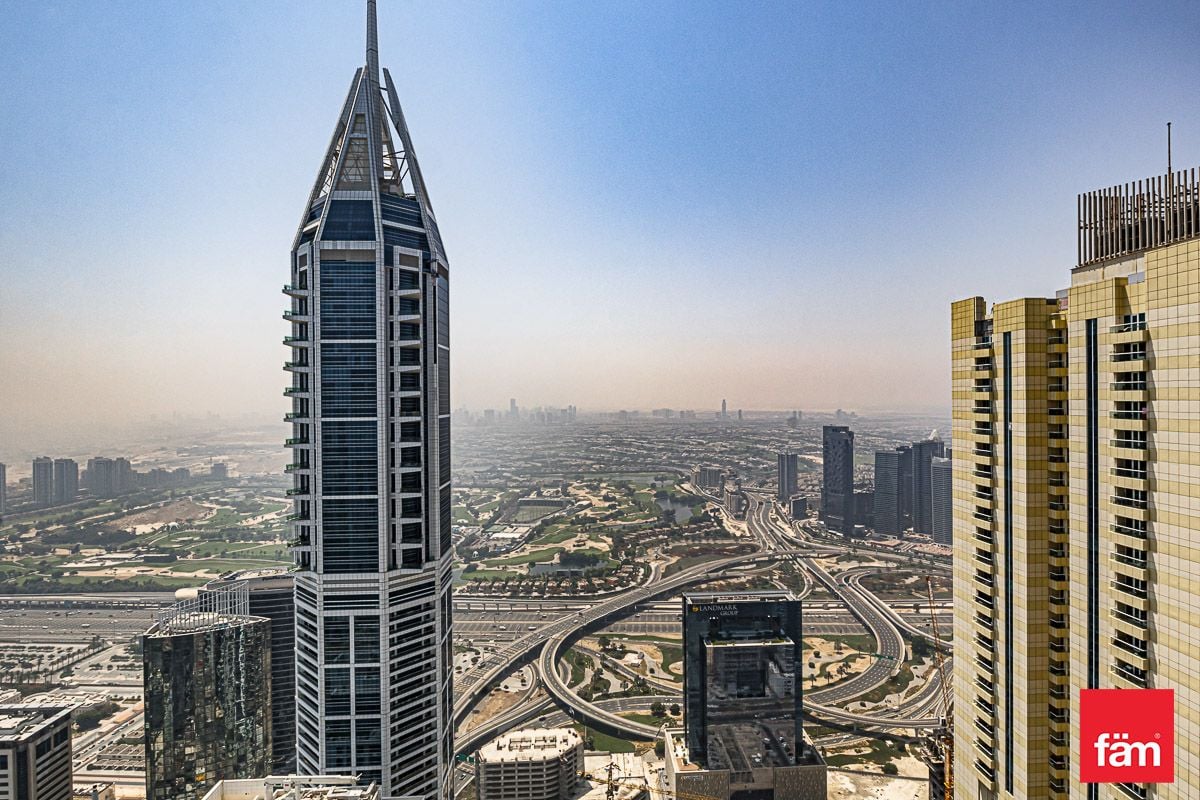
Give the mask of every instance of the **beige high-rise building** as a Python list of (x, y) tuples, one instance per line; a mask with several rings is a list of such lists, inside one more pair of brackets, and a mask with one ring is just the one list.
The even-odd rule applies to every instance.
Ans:
[[(1200, 402), (1200, 170), (1191, 169), (1081, 195), (1078, 199), (1079, 257), (1067, 288), (1053, 298), (1027, 298), (988, 305), (980, 296), (953, 303), (954, 690), (955, 798), (1200, 798), (1200, 548)], [(1176, 693), (1175, 783), (1154, 785), (1080, 784), (1078, 699), (1081, 688), (1173, 688)]]

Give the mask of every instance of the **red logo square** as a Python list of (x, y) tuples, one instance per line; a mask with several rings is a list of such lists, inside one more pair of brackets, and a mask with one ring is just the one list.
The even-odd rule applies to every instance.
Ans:
[(1170, 689), (1127, 690), (1122, 689), (1080, 690), (1080, 780), (1084, 783), (1132, 782), (1137, 783), (1169, 783), (1174, 781), (1174, 691)]

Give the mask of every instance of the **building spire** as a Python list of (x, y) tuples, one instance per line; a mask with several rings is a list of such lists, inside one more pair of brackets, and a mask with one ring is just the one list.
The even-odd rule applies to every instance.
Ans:
[(378, 85), (379, 75), (376, 0), (367, 0), (366, 59), (366, 67), (369, 80), (375, 85)]

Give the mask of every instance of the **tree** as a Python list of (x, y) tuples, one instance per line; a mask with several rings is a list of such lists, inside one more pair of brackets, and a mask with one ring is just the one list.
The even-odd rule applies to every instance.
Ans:
[(681, 712), (680, 705), (676, 703), (671, 705), (669, 711), (672, 716), (679, 716)]
[(883, 774), (890, 775), (896, 775), (900, 772), (898, 768), (893, 762), (889, 762), (883, 765), (882, 770)]
[(661, 717), (665, 715), (666, 711), (665, 705), (661, 702), (654, 702), (651, 707), (651, 714), (656, 717)]
[(665, 742), (661, 739), (657, 739), (654, 746), (654, 750), (656, 757), (662, 758), (665, 754)]

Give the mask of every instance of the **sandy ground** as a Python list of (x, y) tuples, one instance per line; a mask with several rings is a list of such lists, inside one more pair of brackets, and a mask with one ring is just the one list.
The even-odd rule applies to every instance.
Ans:
[[(471, 714), (463, 731), (469, 730), (482, 722), (500, 714), (517, 704), (525, 694), (528, 684), (522, 685), (517, 672), (504, 679), (499, 691), (490, 693), (476, 708), (475, 712)], [(540, 688), (535, 690), (533, 697), (537, 697), (545, 692)], [(525, 674), (528, 680), (527, 668), (522, 670), (520, 674)]]
[(198, 504), (188, 499), (183, 499), (172, 502), (157, 508), (145, 509), (117, 519), (114, 523), (123, 528), (143, 526), (156, 526), (180, 520), (190, 520), (208, 517), (215, 513), (212, 509)]
[(828, 799), (833, 800), (848, 800), (852, 798), (859, 800), (928, 800), (928, 780), (916, 780), (896, 777), (870, 776), (830, 768), (828, 775)]

